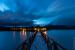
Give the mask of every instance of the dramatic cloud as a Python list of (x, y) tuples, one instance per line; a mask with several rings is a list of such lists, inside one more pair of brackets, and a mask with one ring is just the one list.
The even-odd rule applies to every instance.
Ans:
[(4, 12), (5, 11), (10, 10), (10, 8), (6, 5), (2, 3), (1, 5), (0, 3), (0, 11)]
[(39, 23), (42, 24), (45, 23), (50, 20), (50, 21), (54, 22), (53, 21), (55, 22), (55, 18), (54, 20), (55, 17), (57, 20), (56, 16), (60, 18), (61, 17), (65, 17), (63, 18), (67, 17), (68, 18), (67, 16), (71, 16), (69, 17), (73, 16), (73, 19), (75, 17), (74, 13), (75, 15), (75, 0), (0, 0), (0, 22), (5, 21), (10, 22), (8, 21), (16, 22), (14, 21), (18, 22), (22, 22), (33, 21), (37, 21), (37, 22), (34, 23), (38, 23), (38, 21), (42, 21), (43, 21), (43, 23), (41, 22)]

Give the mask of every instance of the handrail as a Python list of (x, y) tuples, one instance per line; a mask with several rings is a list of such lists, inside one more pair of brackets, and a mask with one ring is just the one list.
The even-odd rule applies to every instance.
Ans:
[[(22, 47), (21, 50), (25, 50), (23, 49), (28, 50), (30, 50), (32, 44), (35, 38), (37, 32), (35, 30), (34, 35), (31, 36), (27, 42), (26, 40), (20, 45), (18, 45), (20, 46), (15, 49), (17, 50), (21, 47)], [(25, 47), (26, 45), (26, 49)]]
[[(54, 50), (59, 50), (59, 48), (57, 47), (59, 47), (64, 50), (68, 50), (62, 46), (51, 38), (50, 38), (46, 35), (42, 34), (44, 33), (42, 31), (41, 34), (43, 37), (47, 45), (48, 49), (49, 50), (53, 50), (54, 47)], [(37, 33), (36, 31), (33, 36), (29, 38), (29, 42), (27, 44), (26, 42), (25, 44), (26, 40), (23, 45), (20, 46), (24, 47), (20, 50), (30, 50), (31, 46), (33, 43), (35, 37)], [(27, 49), (23, 46), (26, 45), (28, 49)], [(53, 48), (52, 49), (52, 47), (53, 47)]]

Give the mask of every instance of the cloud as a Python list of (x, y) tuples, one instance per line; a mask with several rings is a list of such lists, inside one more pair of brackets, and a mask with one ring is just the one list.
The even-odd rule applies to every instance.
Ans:
[(43, 17), (39, 19), (33, 20), (33, 24), (36, 25), (44, 26), (51, 23), (52, 22), (60, 16), (56, 16), (54, 17), (46, 17), (48, 18), (44, 17)]
[(4, 3), (0, 3), (0, 11), (4, 12), (5, 11), (10, 10), (10, 8), (5, 4)]

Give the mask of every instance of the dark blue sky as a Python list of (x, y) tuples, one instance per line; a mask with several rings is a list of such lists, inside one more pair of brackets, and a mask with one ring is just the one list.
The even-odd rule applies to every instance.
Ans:
[[(39, 25), (46, 25), (50, 23), (53, 24), (62, 24), (60, 23), (65, 24), (67, 24), (63, 22), (67, 21), (68, 24), (68, 21), (72, 20), (73, 22), (74, 20), (73, 19), (75, 18), (75, 0), (0, 0), (0, 22), (10, 22), (8, 21), (13, 22), (24, 22), (33, 21), (34, 24)], [(62, 19), (61, 21), (59, 20)]]

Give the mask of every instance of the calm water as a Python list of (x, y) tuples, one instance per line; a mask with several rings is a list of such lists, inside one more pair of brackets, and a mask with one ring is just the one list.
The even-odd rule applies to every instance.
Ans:
[(8, 31), (4, 31), (0, 32), (0, 50), (13, 50), (25, 40), (25, 37), (26, 35), (20, 32), (16, 32)]
[[(27, 38), (28, 35), (26, 36), (26, 34), (22, 32), (15, 32), (15, 31), (0, 31), (0, 50), (14, 50), (19, 45)], [(75, 50), (74, 40), (75, 40), (75, 30), (59, 30), (57, 31), (57, 30), (51, 30), (51, 31), (48, 31), (47, 35), (52, 38), (56, 41), (58, 42), (69, 50)], [(41, 35), (38, 32), (37, 37), (35, 38), (35, 40), (31, 48), (31, 50), (36, 50), (36, 47), (32, 47), (35, 46), (35, 43), (36, 45), (38, 44), (38, 46), (41, 46), (40, 49), (37, 50), (41, 50), (43, 48), (44, 50), (47, 50), (47, 47), (46, 47), (44, 40), (41, 38)], [(33, 33), (32, 32), (27, 32), (28, 34), (30, 34), (29, 36), (31, 36)], [(38, 40), (38, 39), (40, 39)], [(38, 42), (40, 42), (38, 43)], [(37, 43), (37, 44), (36, 43)], [(43, 45), (44, 45), (44, 46)], [(43, 47), (42, 47), (43, 46)]]

